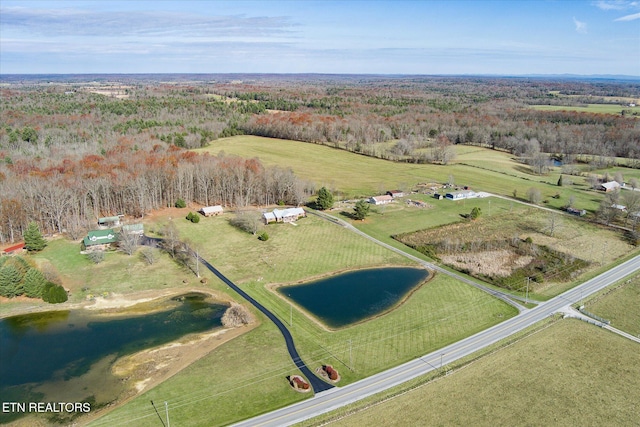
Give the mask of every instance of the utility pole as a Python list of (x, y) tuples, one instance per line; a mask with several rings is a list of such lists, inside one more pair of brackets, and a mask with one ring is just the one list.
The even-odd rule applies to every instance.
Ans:
[(525, 304), (529, 303), (528, 302), (529, 285), (530, 281), (530, 277), (527, 277), (526, 293), (525, 300)]
[(290, 302), (290, 327), (292, 327), (292, 305)]
[(440, 370), (442, 370), (443, 362), (443, 356), (445, 355), (441, 353), (440, 358)]
[(350, 339), (348, 340), (349, 344), (349, 367), (351, 371), (353, 371), (352, 362), (352, 340)]
[(199, 251), (200, 250), (196, 249), (196, 274), (198, 278), (200, 278), (199, 269)]
[(167, 427), (170, 427), (169, 416), (168, 408), (168, 404), (166, 400), (165, 402), (166, 418), (167, 423)]

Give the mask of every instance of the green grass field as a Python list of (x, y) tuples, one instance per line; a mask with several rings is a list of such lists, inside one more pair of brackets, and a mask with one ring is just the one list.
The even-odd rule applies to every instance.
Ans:
[(640, 336), (640, 311), (638, 308), (640, 304), (640, 274), (632, 278), (628, 279), (624, 285), (613, 288), (604, 294), (595, 298), (596, 299), (585, 302), (585, 309), (590, 312), (611, 321), (611, 326), (629, 333), (635, 336)]
[[(296, 283), (337, 271), (387, 265), (415, 265), (413, 262), (340, 227), (312, 215), (298, 221), (296, 226), (288, 224), (272, 224), (265, 227), (271, 238), (263, 243), (253, 235), (239, 231), (230, 226), (227, 220), (233, 213), (220, 217), (203, 219), (200, 223), (194, 224), (181, 220), (175, 220), (183, 235), (199, 245), (202, 255), (251, 295), (265, 305), (288, 324), (293, 311), (288, 303), (266, 288), (267, 284)], [(512, 316), (516, 312), (500, 303), (496, 305), (475, 289), (458, 284), (447, 277), (438, 276), (424, 286), (397, 310), (370, 322), (335, 332), (327, 332), (294, 309), (292, 333), (299, 344), (301, 355), (320, 360), (336, 353), (344, 361), (346, 340), (351, 339), (354, 346), (359, 331), (365, 331), (362, 345), (368, 346), (386, 333), (399, 336), (393, 347), (399, 352), (385, 353), (377, 349), (375, 344), (352, 363), (358, 372), (344, 374), (345, 381), (359, 378), (393, 365), (399, 359), (411, 357), (462, 334), (479, 330), (478, 325), (497, 323), (506, 316)], [(462, 304), (466, 306), (468, 301), (474, 301), (474, 308), (466, 312), (474, 319), (457, 318), (450, 330), (438, 325), (435, 342), (410, 337), (403, 330), (419, 332), (420, 327), (451, 315), (447, 310), (454, 310)], [(226, 240), (225, 252), (205, 242), (213, 242)], [(414, 303), (420, 305), (414, 313), (411, 308)], [(447, 298), (452, 298), (458, 302), (446, 302)]]
[[(301, 142), (250, 136), (237, 136), (213, 141), (210, 146), (195, 151), (216, 154), (221, 152), (250, 158), (257, 157), (266, 165), (291, 168), (297, 176), (315, 183), (317, 188), (324, 186), (339, 194), (342, 199), (375, 195), (397, 188), (409, 190), (419, 183), (445, 183), (452, 177), (457, 185), (467, 185), (475, 189), (512, 197), (515, 190), (518, 198), (525, 200), (527, 192), (531, 187), (539, 188), (547, 206), (558, 208), (566, 205), (571, 195), (575, 198), (575, 207), (595, 212), (602, 197), (600, 193), (589, 191), (583, 177), (573, 177), (574, 185), (557, 187), (560, 169), (556, 167), (549, 175), (541, 176), (533, 174), (527, 166), (513, 160), (511, 155), (507, 153), (478, 147), (454, 146), (458, 156), (449, 166), (440, 165), (397, 163), (348, 152), (326, 146)], [(553, 196), (557, 193), (561, 196), (556, 200)]]
[[(565, 320), (481, 359), (459, 371), (388, 400), (329, 423), (333, 426), (346, 426), (380, 425), (391, 426), (422, 425), (469, 425), (480, 426), (513, 425), (602, 425), (630, 426), (638, 423), (637, 403), (640, 399), (640, 358), (636, 343), (594, 326), (575, 320)], [(325, 417), (304, 425), (327, 425)]]
[(530, 105), (531, 108), (542, 111), (570, 111), (605, 114), (621, 115), (623, 110), (639, 113), (640, 109), (639, 107), (631, 107), (612, 104), (589, 104), (586, 106), (569, 106), (547, 105)]
[[(181, 219), (174, 220), (183, 235), (200, 246), (202, 256), (210, 260), (248, 293), (265, 305), (290, 326), (298, 351), (311, 369), (330, 363), (341, 373), (343, 385), (436, 349), (486, 328), (516, 314), (516, 310), (480, 291), (441, 275), (426, 283), (398, 308), (373, 320), (334, 332), (328, 332), (264, 286), (268, 283), (291, 283), (341, 269), (392, 264), (409, 264), (407, 260), (340, 227), (312, 216), (298, 221), (298, 226), (277, 224), (266, 227), (271, 237), (267, 242), (260, 242), (255, 236), (233, 229), (227, 222), (230, 213), (220, 217), (204, 218), (196, 225)], [(271, 322), (261, 316), (262, 326), (230, 342), (172, 378), (112, 413), (95, 425), (108, 425), (120, 419), (136, 419), (136, 425), (153, 425), (158, 421), (150, 415), (148, 400), (168, 400), (171, 407), (178, 406), (171, 418), (182, 425), (223, 425), (308, 397), (289, 390), (284, 377), (297, 372), (284, 352), (284, 342)], [(214, 244), (225, 240), (225, 251)]]

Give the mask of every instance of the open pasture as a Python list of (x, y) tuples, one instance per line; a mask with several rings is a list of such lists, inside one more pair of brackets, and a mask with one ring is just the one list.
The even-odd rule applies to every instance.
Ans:
[(623, 110), (629, 111), (633, 114), (640, 114), (640, 107), (632, 107), (613, 104), (588, 104), (585, 106), (582, 105), (578, 106), (546, 105), (531, 105), (530, 107), (536, 110), (545, 111), (569, 111), (604, 114), (621, 115)]
[[(574, 320), (564, 320), (481, 359), (451, 375), (428, 383), (388, 400), (349, 414), (327, 425), (346, 427), (368, 425), (405, 426), (409, 420), (411, 425), (466, 425), (483, 426), (506, 425), (577, 425), (586, 422), (596, 425), (635, 425), (637, 421), (637, 403), (640, 399), (640, 361), (636, 343), (602, 329)], [(329, 416), (306, 422), (304, 426), (325, 425)]]
[(469, 186), (474, 189), (511, 197), (515, 194), (521, 200), (527, 200), (527, 191), (532, 187), (540, 189), (542, 198), (547, 206), (559, 208), (567, 204), (570, 196), (574, 196), (576, 208), (596, 211), (602, 195), (588, 189), (582, 177), (573, 177), (575, 185), (560, 187), (556, 186), (561, 170), (556, 168), (546, 176), (533, 175), (529, 167), (516, 161), (508, 153), (479, 147), (453, 146), (459, 156), (449, 165), (416, 164), (395, 162), (365, 156), (326, 146), (302, 142), (251, 136), (237, 136), (213, 141), (208, 147), (194, 150), (200, 152), (221, 153), (259, 159), (266, 165), (274, 165), (292, 169), (297, 176), (315, 183), (317, 189), (324, 185), (337, 195), (339, 199), (348, 199), (381, 194), (391, 189), (412, 190), (418, 183), (445, 183), (452, 179), (457, 186)]

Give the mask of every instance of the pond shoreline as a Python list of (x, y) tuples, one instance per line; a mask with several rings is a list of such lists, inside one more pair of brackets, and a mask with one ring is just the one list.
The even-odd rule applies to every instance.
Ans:
[[(435, 277), (435, 272), (419, 266), (410, 266), (394, 264), (384, 264), (382, 265), (369, 267), (347, 268), (334, 271), (324, 274), (317, 275), (303, 280), (299, 280), (291, 282), (277, 283), (270, 283), (265, 285), (266, 289), (288, 304), (293, 306), (306, 317), (322, 329), (328, 332), (336, 332), (383, 316), (396, 309), (406, 302), (412, 295)], [(428, 272), (427, 278), (418, 284), (392, 306), (385, 310), (372, 316), (339, 328), (333, 328), (328, 326), (306, 309), (277, 291), (282, 287), (308, 284), (320, 280), (336, 276), (347, 273), (365, 270), (378, 269), (380, 268), (413, 268)]]
[[(113, 293), (106, 297), (98, 296), (91, 300), (87, 300), (76, 302), (68, 302), (57, 304), (52, 304), (41, 301), (43, 300), (23, 297), (19, 299), (13, 297), (12, 299), (0, 297), (0, 319), (21, 315), (52, 311), (61, 311), (82, 309), (99, 311), (104, 310), (106, 315), (113, 311), (128, 308), (136, 305), (160, 300), (166, 298), (178, 296), (182, 294), (195, 293), (202, 293), (222, 303), (231, 303), (233, 300), (226, 295), (206, 288), (194, 287), (192, 288), (175, 288), (159, 290), (150, 290), (121, 294)], [(16, 301), (21, 302), (33, 302), (38, 304), (34, 306), (19, 305), (6, 310), (2, 310), (2, 304)], [(141, 312), (142, 315), (147, 312)], [(149, 312), (155, 311), (150, 309)]]
[[(207, 355), (223, 344), (257, 327), (260, 323), (255, 318), (252, 324), (235, 327), (222, 327), (212, 331), (190, 333), (175, 340), (114, 359), (113, 356), (107, 356), (93, 364), (105, 366), (106, 371), (121, 385), (121, 390), (106, 406), (95, 408), (89, 413), (73, 420), (74, 424), (86, 424), (110, 412), (160, 384)], [(172, 298), (192, 294), (201, 294), (207, 299), (228, 306), (234, 301), (226, 295), (209, 289), (194, 287), (136, 292), (128, 294), (117, 294), (74, 303), (45, 304), (37, 306), (17, 307), (0, 314), (0, 320), (15, 316), (62, 311), (81, 311), (102, 317), (133, 317), (170, 309), (173, 304)], [(17, 423), (42, 422), (41, 417), (36, 414), (30, 414), (20, 419)], [(43, 387), (41, 391), (64, 398), (54, 384)]]

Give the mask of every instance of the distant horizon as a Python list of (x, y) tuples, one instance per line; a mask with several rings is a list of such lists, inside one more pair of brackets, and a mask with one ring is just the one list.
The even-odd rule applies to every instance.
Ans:
[(640, 3), (636, 0), (523, 0), (505, 1), (493, 0), (355, 1), (349, 0), (263, 1), (182, 1), (168, 0), (160, 2), (111, 0), (3, 0), (0, 4), (0, 74), (151, 74), (160, 71), (170, 74), (285, 74), (507, 76), (640, 76)]
[(610, 74), (575, 74), (571, 73), (557, 74), (445, 74), (425, 74), (403, 73), (337, 73), (315, 72), (284, 73), (260, 72), (164, 72), (160, 73), (148, 72), (134, 72), (130, 73), (122, 72), (101, 72), (79, 73), (4, 73), (0, 72), (0, 81), (3, 77), (20, 76), (40, 77), (53, 76), (167, 76), (214, 76), (218, 75), (225, 76), (339, 76), (402, 77), (470, 77), (513, 78), (565, 78), (570, 79), (575, 78), (598, 79), (627, 80), (640, 80), (640, 75)]

